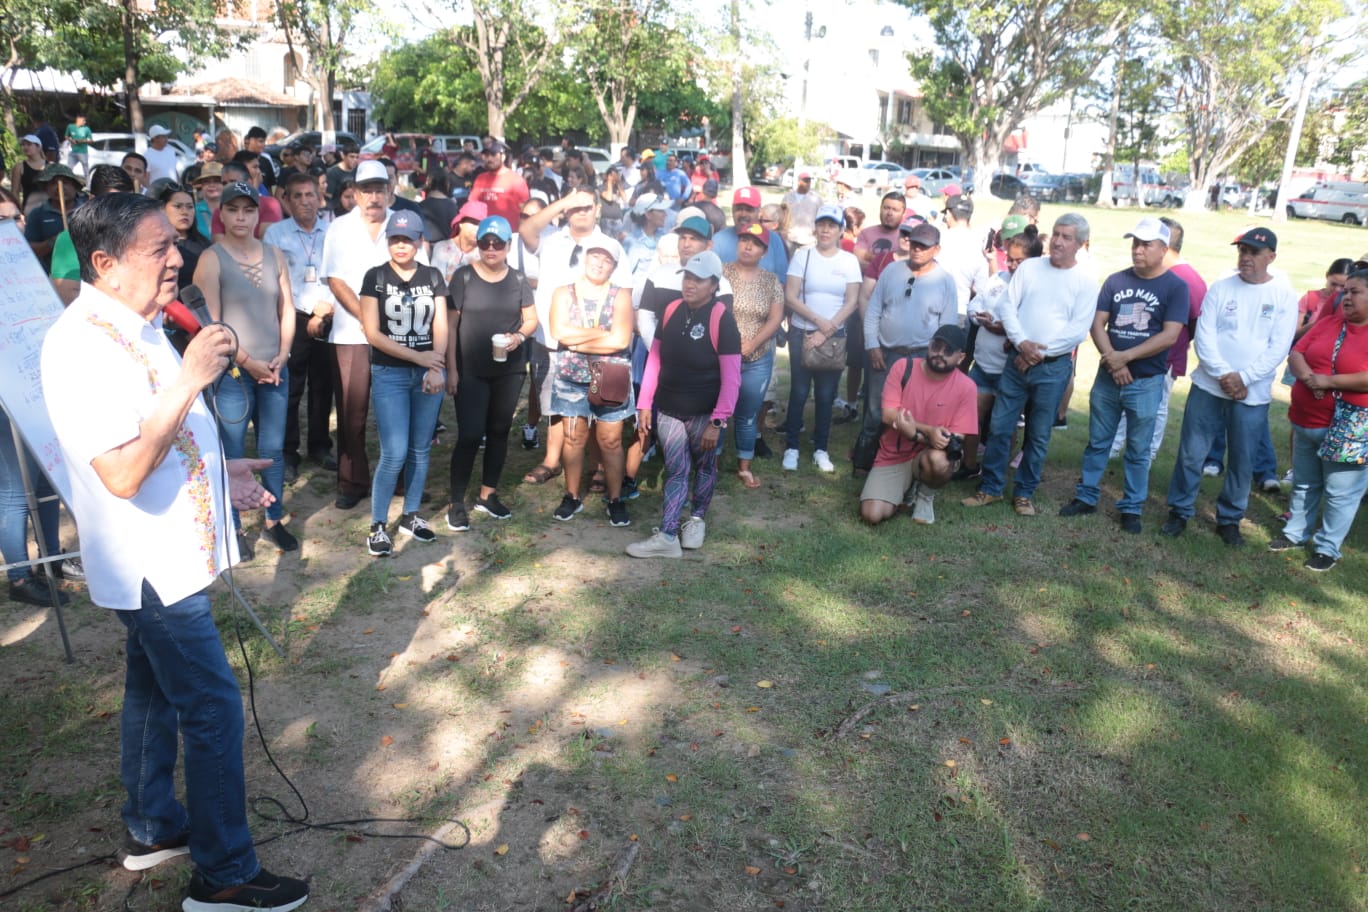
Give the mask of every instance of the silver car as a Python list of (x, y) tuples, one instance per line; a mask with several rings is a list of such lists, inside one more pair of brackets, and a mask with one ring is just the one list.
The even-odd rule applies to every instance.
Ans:
[[(130, 152), (145, 153), (148, 145), (146, 134), (99, 132), (94, 132), (89, 144), (89, 164), (92, 168), (100, 164), (122, 165), (123, 158)], [(177, 138), (170, 137), (167, 144), (176, 151), (177, 161), (177, 174), (183, 173), (185, 169), (196, 162), (195, 151)]]
[(918, 168), (908, 172), (908, 176), (915, 176), (919, 178), (923, 194), (933, 197), (942, 195), (945, 187), (952, 184), (962, 185), (962, 180), (951, 171), (944, 168)]

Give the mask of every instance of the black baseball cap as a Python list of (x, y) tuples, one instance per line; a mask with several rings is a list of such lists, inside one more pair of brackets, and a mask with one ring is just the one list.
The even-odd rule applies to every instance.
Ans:
[(967, 348), (967, 337), (965, 331), (956, 324), (943, 324), (937, 329), (932, 338), (931, 342), (940, 341), (949, 349), (950, 353), (961, 352)]

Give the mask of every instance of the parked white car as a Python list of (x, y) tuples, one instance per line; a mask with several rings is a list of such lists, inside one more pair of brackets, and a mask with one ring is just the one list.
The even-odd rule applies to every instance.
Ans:
[[(121, 165), (124, 157), (130, 152), (145, 153), (148, 143), (146, 134), (97, 132), (92, 134), (89, 146), (89, 163), (91, 167), (101, 164)], [(168, 139), (168, 144), (176, 150), (178, 173), (183, 173), (186, 168), (195, 163), (196, 159), (194, 151), (181, 141), (173, 137)]]

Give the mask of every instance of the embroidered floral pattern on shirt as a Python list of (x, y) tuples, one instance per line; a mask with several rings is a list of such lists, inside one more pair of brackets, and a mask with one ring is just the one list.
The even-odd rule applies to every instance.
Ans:
[[(212, 577), (217, 575), (216, 551), (217, 535), (214, 523), (213, 498), (206, 466), (192, 432), (182, 425), (174, 439), (173, 447), (186, 474), (186, 488), (195, 513), (201, 550), (205, 557), (206, 568)], [(118, 344), (138, 363), (146, 369), (151, 390), (155, 393), (160, 391), (161, 386), (158, 375), (144, 352), (135, 346), (116, 326), (90, 313), (86, 320), (103, 331)]]

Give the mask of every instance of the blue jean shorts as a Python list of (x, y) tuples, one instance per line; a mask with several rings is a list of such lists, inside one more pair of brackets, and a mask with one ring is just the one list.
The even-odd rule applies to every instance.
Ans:
[(595, 406), (588, 400), (588, 383), (583, 384), (563, 379), (555, 368), (554, 361), (549, 375), (551, 390), (549, 414), (564, 417), (582, 417), (601, 422), (621, 422), (636, 415), (635, 396), (630, 389), (628, 398), (621, 406)]
[(979, 393), (988, 394), (996, 394), (1001, 377), (1001, 373), (993, 374), (986, 373), (976, 362), (970, 369), (969, 376), (975, 383)]

